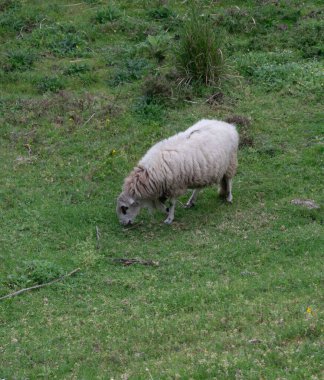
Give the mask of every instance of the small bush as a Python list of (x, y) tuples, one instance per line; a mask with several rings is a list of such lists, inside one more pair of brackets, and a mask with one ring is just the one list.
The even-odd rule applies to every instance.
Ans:
[(57, 92), (65, 88), (64, 83), (62, 79), (57, 77), (45, 77), (38, 81), (36, 85), (37, 89), (40, 93), (53, 92)]
[(121, 17), (121, 13), (119, 9), (111, 5), (109, 5), (109, 6), (103, 9), (98, 10), (94, 18), (95, 22), (101, 24), (103, 24), (107, 22), (111, 22), (116, 20), (120, 18)]
[(200, 15), (197, 9), (193, 8), (191, 12), (190, 17), (184, 24), (180, 36), (179, 44), (175, 53), (178, 69), (182, 75), (183, 79), (188, 83), (193, 81), (202, 82), (206, 85), (210, 85), (217, 84), (220, 80), (224, 72), (224, 63), (223, 54), (221, 49), (222, 45), (222, 38), (219, 31), (215, 28), (211, 19), (207, 16)]
[(149, 75), (146, 79), (143, 84), (143, 89), (142, 87), (143, 94), (147, 102), (154, 102), (159, 103), (164, 102), (169, 99), (172, 95), (172, 87), (169, 81), (162, 75), (156, 76)]

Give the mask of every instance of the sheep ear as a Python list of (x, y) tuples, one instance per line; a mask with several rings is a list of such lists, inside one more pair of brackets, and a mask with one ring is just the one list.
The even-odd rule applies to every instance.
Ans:
[(135, 200), (131, 198), (129, 200), (129, 204), (132, 205), (135, 203)]

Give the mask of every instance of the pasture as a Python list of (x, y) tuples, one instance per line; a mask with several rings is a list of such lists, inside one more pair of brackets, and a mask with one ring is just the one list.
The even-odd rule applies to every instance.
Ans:
[[(192, 21), (190, 1), (128, 1), (0, 0), (0, 298), (19, 289), (48, 283), (77, 269), (76, 273), (50, 285), (0, 301), (0, 379), (7, 379), (268, 379), (320, 379), (323, 375), (323, 55), (324, 8), (321, 1), (260, 0), (234, 1), (196, 0), (196, 18), (208, 20), (217, 32), (219, 68), (216, 77), (185, 76), (179, 67), (186, 55), (180, 48), (184, 27)], [(132, 228), (120, 227), (115, 213), (116, 201), (124, 178), (152, 144), (186, 128), (202, 118), (227, 119), (236, 121), (241, 138), (238, 172), (233, 182), (233, 205), (228, 205), (218, 198), (214, 187), (202, 191), (194, 208), (187, 210), (178, 205), (173, 225), (163, 225), (164, 215), (143, 210)]]

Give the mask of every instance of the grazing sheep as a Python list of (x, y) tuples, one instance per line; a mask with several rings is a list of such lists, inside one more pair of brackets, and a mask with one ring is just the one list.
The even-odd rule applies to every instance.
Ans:
[[(226, 197), (227, 202), (232, 202), (232, 179), (235, 174), (237, 166), (237, 153), (239, 138), (235, 126), (222, 121), (212, 120), (201, 120), (190, 128), (158, 143), (149, 150), (125, 180), (122, 193), (118, 196), (116, 212), (120, 222), (124, 225), (132, 223), (142, 207), (152, 207), (160, 209), (168, 214), (165, 223), (171, 224), (174, 218), (174, 212), (177, 197), (185, 193), (188, 188), (195, 189), (185, 207), (192, 207), (195, 203), (199, 190), (207, 185), (220, 184), (220, 195)], [(163, 203), (169, 198), (171, 207), (167, 208)]]

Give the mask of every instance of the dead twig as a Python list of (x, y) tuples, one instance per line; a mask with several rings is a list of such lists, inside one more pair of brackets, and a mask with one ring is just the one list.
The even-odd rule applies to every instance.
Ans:
[(63, 7), (70, 7), (82, 5), (86, 5), (85, 4), (83, 1), (82, 3), (78, 3), (72, 4), (63, 5)]
[(42, 22), (46, 20), (48, 18), (44, 18), (40, 21), (39, 28), (40, 29), (42, 29)]
[(96, 226), (96, 233), (97, 243), (96, 247), (98, 251), (100, 247), (100, 232), (98, 226)]
[(60, 277), (49, 282), (38, 285), (32, 286), (33, 287), (24, 288), (15, 292), (9, 294), (2, 297), (0, 297), (0, 300), (7, 299), (5, 298), (10, 298), (28, 291), (41, 288), (47, 286), (51, 285), (55, 283), (63, 280), (67, 277), (69, 277), (76, 273), (76, 272), (80, 271), (80, 268), (77, 268), (67, 274)]
[(86, 126), (95, 115), (95, 113), (93, 113), (90, 117), (82, 126), (82, 128), (85, 127), (85, 124)]
[(130, 226), (131, 227), (126, 226), (123, 230), (124, 232), (128, 231), (132, 229), (134, 229), (143, 224), (143, 222), (140, 222), (136, 223)]
[(134, 264), (138, 264), (148, 266), (159, 266), (159, 262), (158, 261), (148, 260), (135, 259), (119, 258), (113, 258), (112, 261), (123, 264), (125, 266), (129, 266)]

